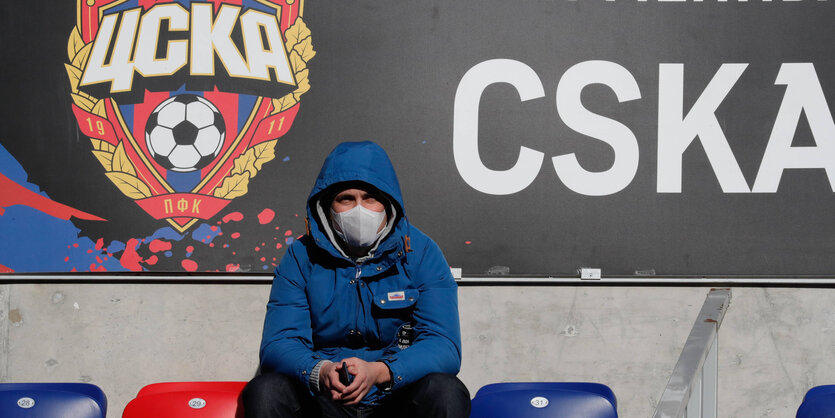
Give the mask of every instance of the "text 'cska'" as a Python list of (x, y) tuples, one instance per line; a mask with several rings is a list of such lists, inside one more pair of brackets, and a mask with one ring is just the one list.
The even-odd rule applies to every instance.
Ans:
[[(296, 85), (276, 16), (250, 9), (241, 14), (241, 6), (222, 4), (215, 15), (212, 3), (192, 3), (189, 10), (177, 3), (158, 4), (143, 13), (142, 7), (102, 17), (88, 64), (83, 74), (80, 86), (90, 86), (110, 83), (110, 93), (134, 91), (134, 75), (138, 74), (146, 79), (173, 75), (187, 67), (188, 76), (213, 76), (220, 75), (270, 84)], [(226, 73), (217, 74), (216, 57)]]

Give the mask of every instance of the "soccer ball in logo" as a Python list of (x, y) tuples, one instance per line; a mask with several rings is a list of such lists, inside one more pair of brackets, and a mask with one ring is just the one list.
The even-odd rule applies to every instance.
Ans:
[(211, 102), (200, 96), (189, 94), (180, 94), (164, 101), (156, 107), (149, 117), (145, 129), (147, 147), (154, 160), (164, 168), (177, 172), (191, 172), (205, 167), (217, 157), (225, 140), (225, 122), (220, 112)]

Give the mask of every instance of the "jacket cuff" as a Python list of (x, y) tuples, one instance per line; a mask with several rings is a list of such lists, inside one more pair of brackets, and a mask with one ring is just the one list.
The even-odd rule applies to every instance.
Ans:
[(394, 384), (394, 377), (391, 370), (389, 365), (386, 361), (382, 360), (378, 360), (378, 362), (380, 362), (384, 364), (387, 368), (390, 378), (390, 380), (386, 383), (377, 385), (378, 390), (382, 391), (383, 392), (389, 392), (391, 391)]
[(389, 391), (393, 391), (397, 389), (407, 383), (401, 371), (399, 371), (396, 362), (396, 358), (392, 356), (388, 356), (378, 361), (384, 362), (388, 368), (390, 372), (391, 376), (391, 381), (386, 390)]
[(309, 378), (308, 383), (310, 390), (314, 393), (319, 393), (321, 389), (320, 388), (320, 370), (324, 365), (332, 362), (328, 360), (320, 360), (313, 368), (310, 374)]

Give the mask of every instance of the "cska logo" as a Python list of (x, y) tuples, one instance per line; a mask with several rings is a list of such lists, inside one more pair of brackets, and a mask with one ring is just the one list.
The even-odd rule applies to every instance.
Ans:
[(213, 0), (209, 2), (152, 0), (78, 0), (77, 24), (69, 38), (67, 70), (72, 92), (72, 109), (81, 130), (92, 142), (93, 152), (116, 187), (155, 219), (165, 220), (181, 234), (201, 219), (211, 219), (233, 199), (247, 193), (249, 182), (265, 164), (275, 158), (274, 148), (279, 138), (288, 132), (298, 111), (300, 97), (309, 90), (307, 62), (315, 55), (309, 30), (302, 19), (303, 0)]

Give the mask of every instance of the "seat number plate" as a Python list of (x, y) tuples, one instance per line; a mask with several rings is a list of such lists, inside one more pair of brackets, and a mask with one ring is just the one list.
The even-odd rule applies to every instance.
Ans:
[(35, 400), (29, 397), (24, 397), (17, 400), (17, 405), (21, 408), (27, 409), (31, 408), (35, 406)]
[(205, 400), (201, 398), (194, 398), (190, 400), (189, 400), (188, 404), (190, 408), (196, 409), (200, 409), (206, 406), (206, 404), (207, 404)]
[(548, 406), (549, 402), (547, 398), (543, 397), (535, 397), (530, 400), (531, 405), (536, 408), (543, 408), (547, 406)]

